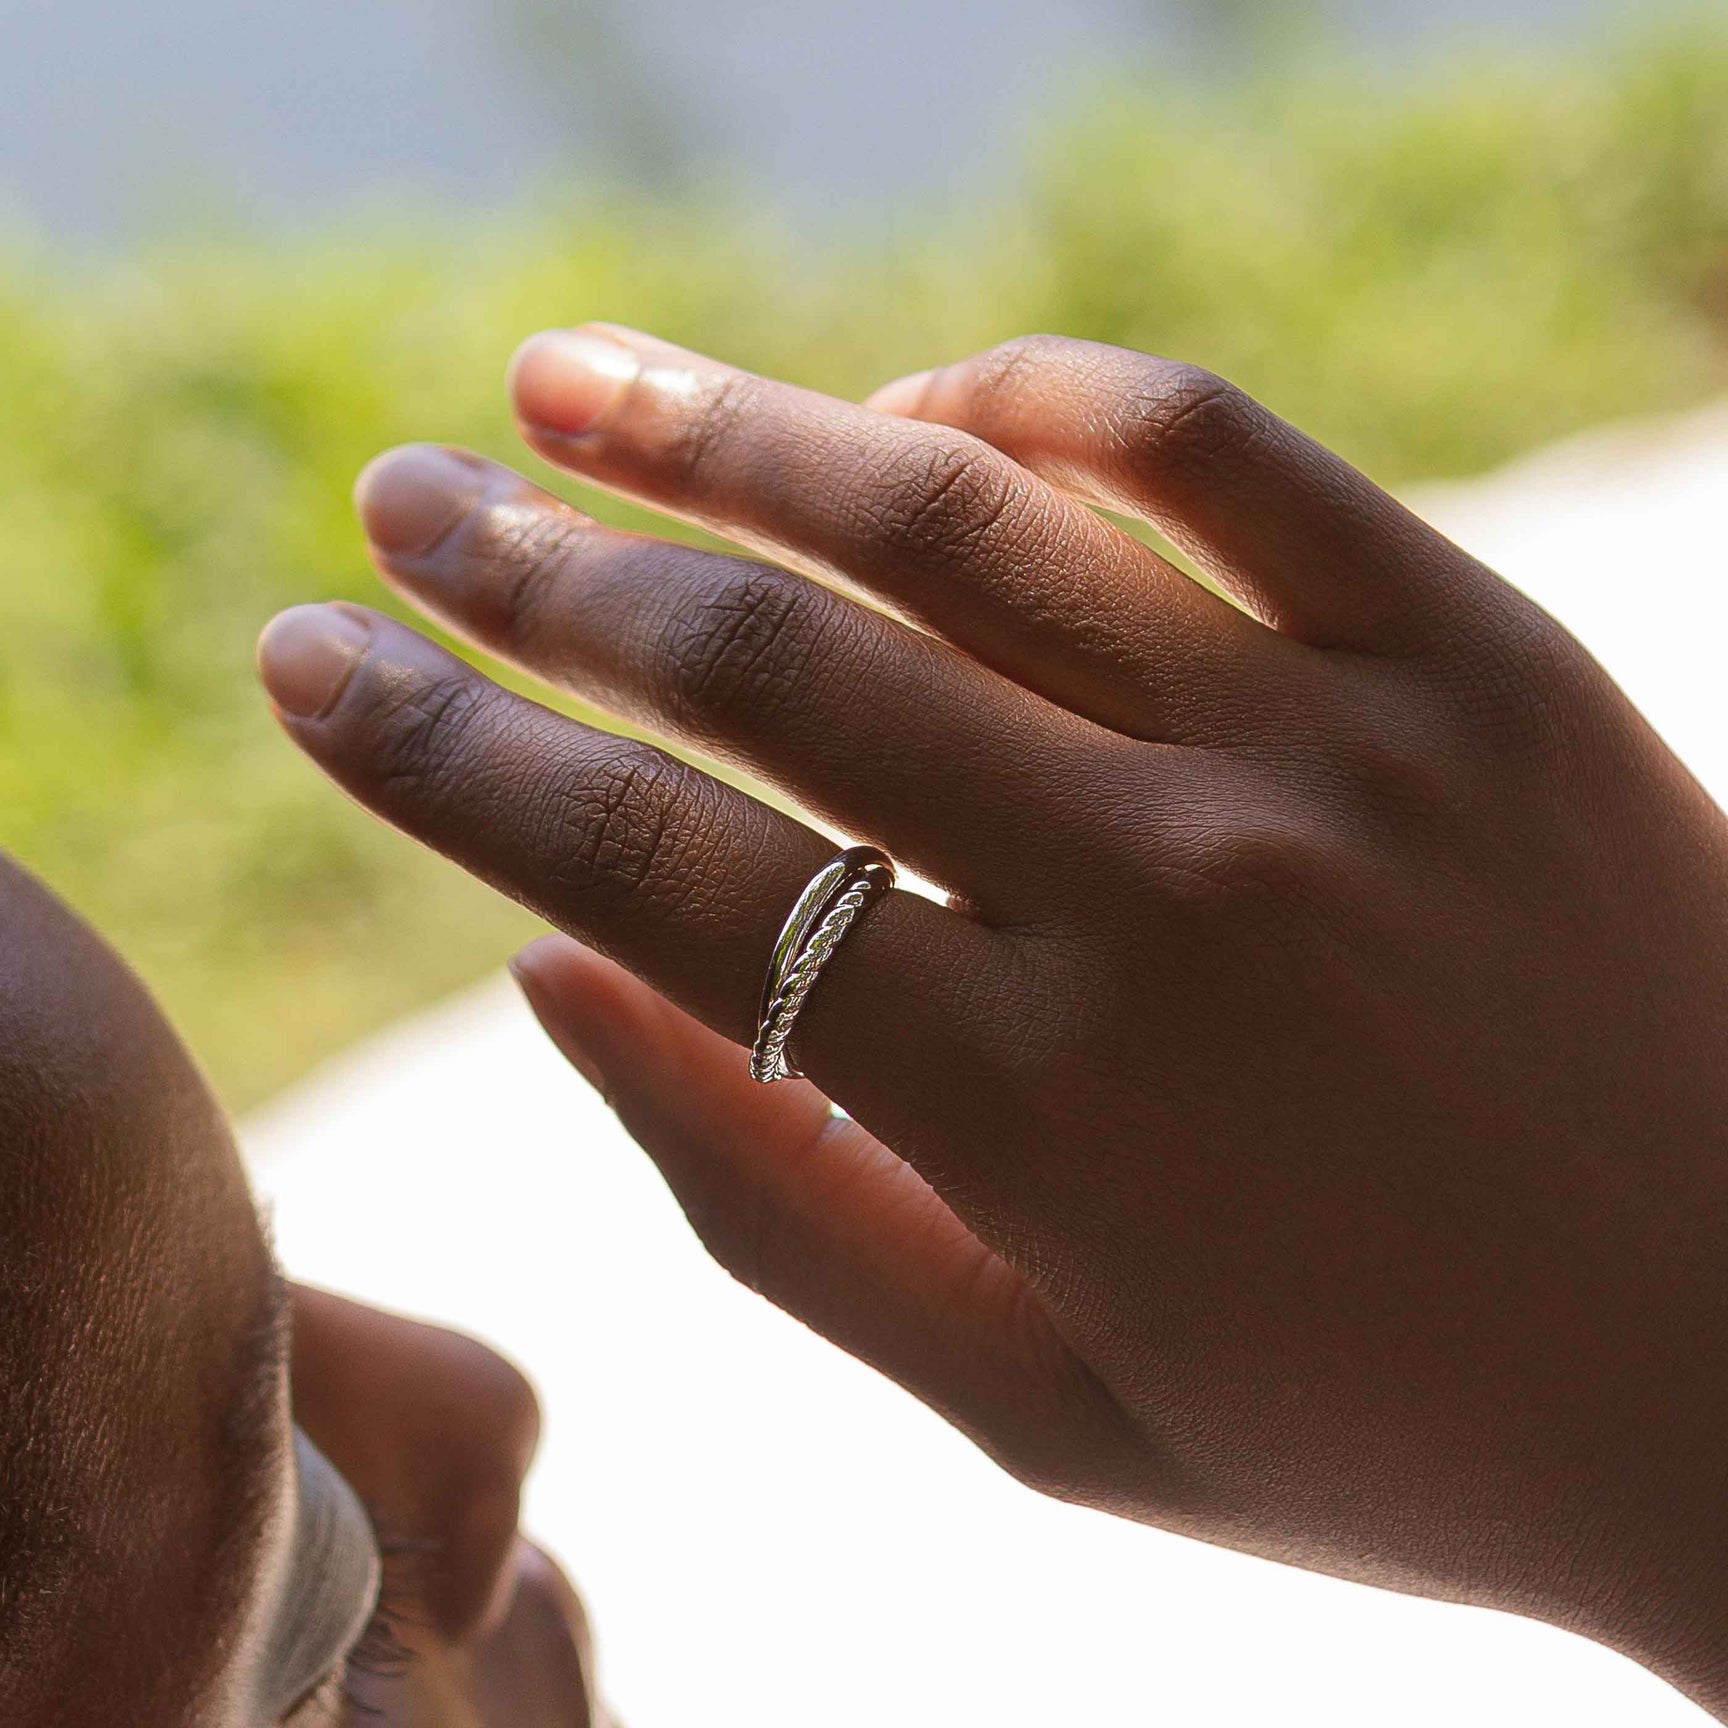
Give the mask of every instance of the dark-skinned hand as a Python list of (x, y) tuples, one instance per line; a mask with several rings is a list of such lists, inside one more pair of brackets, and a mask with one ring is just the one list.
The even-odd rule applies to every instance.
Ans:
[[(832, 841), (658, 748), (595, 731), (506, 692), (403, 626), (354, 607), (297, 608), (267, 633), (264, 676), (294, 740), (355, 798), (582, 939), (548, 938), (518, 964), (541, 1018), (659, 1164), (710, 1248), (741, 1279), (927, 1399), (1021, 1478), (1050, 1493), (1311, 1569), (1535, 1615), (1615, 1645), (1728, 1714), (1728, 823), (1593, 661), (1543, 612), (1324, 449), (1208, 373), (1083, 342), (1037, 337), (890, 387), (862, 408), (766, 380), (611, 326), (537, 337), (515, 365), (515, 407), (533, 449), (579, 477), (725, 535), (755, 557), (738, 559), (611, 531), (494, 464), (422, 446), (383, 458), (363, 479), (361, 506), (379, 568), (410, 600), (474, 643), (680, 746), (746, 769), (837, 832), (881, 846), (952, 899), (894, 892), (851, 934), (808, 1002), (792, 1050), (811, 1082), (760, 1089), (744, 1073), (763, 973), (781, 920)], [(1092, 508), (1152, 522), (1230, 597), (1208, 593)]]

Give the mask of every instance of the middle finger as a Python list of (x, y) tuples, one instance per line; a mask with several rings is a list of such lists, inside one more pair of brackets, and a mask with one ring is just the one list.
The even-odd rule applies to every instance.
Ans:
[(978, 439), (951, 429), (896, 418), (744, 372), (616, 326), (589, 326), (540, 336), (525, 346), (512, 369), (515, 404), (525, 437), (542, 456), (602, 486), (711, 529), (808, 572), (859, 584), (1009, 677), (1082, 715), (1135, 737), (1173, 742), (1233, 742), (1281, 675), (1296, 677), (1300, 650), (1192, 581), (1096, 513)]

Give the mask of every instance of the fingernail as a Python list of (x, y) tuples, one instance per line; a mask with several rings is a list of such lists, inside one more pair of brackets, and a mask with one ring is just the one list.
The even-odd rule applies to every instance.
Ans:
[(590, 330), (547, 331), (530, 339), (516, 354), (511, 369), (511, 388), (519, 418), (535, 428), (575, 437), (598, 427), (642, 370), (638, 356), (620, 342)]
[(880, 388), (865, 399), (864, 406), (875, 411), (892, 415), (911, 416), (919, 410), (934, 374), (934, 370), (926, 370), (899, 378)]
[(381, 455), (364, 469), (355, 485), (355, 503), (369, 540), (383, 553), (410, 557), (428, 554), (474, 509), (482, 494), (484, 473), (480, 464), (437, 445), (409, 445)]
[(516, 955), (509, 963), (509, 971), (527, 998), (531, 1008), (566, 1059), (603, 1098), (607, 1095), (607, 1081), (599, 1064), (571, 1028), (567, 1016), (558, 1017), (556, 1031), (548, 1022), (548, 1011), (542, 1005), (547, 998), (538, 974), (541, 958), (550, 961), (565, 944), (564, 939), (554, 936), (540, 938)]
[(263, 631), (258, 648), (258, 666), (266, 690), (280, 709), (297, 718), (318, 718), (332, 710), (370, 646), (371, 630), (364, 617), (337, 605), (302, 605), (279, 614)]

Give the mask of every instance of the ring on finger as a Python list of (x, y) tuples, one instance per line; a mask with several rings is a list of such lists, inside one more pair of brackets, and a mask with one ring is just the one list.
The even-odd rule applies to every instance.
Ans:
[(887, 856), (873, 847), (855, 847), (841, 853), (814, 876), (798, 898), (774, 946), (764, 986), (750, 1068), (752, 1079), (764, 1084), (803, 1077), (789, 1059), (787, 1047), (803, 1005), (839, 946), (870, 908), (895, 884), (894, 866)]

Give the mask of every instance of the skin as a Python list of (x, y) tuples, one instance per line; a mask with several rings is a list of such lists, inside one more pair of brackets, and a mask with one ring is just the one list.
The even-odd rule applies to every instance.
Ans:
[[(8, 1174), (0, 1189), (0, 1389), (7, 1445), (0, 1457), (0, 1720), (23, 1727), (322, 1728), (352, 1719), (390, 1728), (604, 1728), (581, 1607), (557, 1568), (516, 1533), (517, 1496), (539, 1429), (533, 1396), (518, 1371), (475, 1342), (303, 1288), (283, 1294), (226, 1124), (192, 1063), (144, 991), (107, 948), (39, 884), (0, 858), (0, 1139)], [(355, 1522), (336, 1520), (330, 1548), (309, 1551), (297, 1535), (320, 1480)], [(377, 1549), (359, 1496), (384, 1534), (383, 1588), (391, 1631), (375, 1627), (349, 1665), (350, 1646), (375, 1609)], [(298, 1468), (297, 1426), (347, 1480)]]
[[(686, 749), (746, 771), (835, 830), (882, 847), (952, 898), (893, 893), (847, 940), (805, 1008), (792, 1051), (812, 1083), (757, 1089), (743, 1075), (764, 963), (787, 907), (834, 847), (809, 826), (656, 748), (583, 727), (504, 690), (402, 625), (350, 606), (296, 609), (265, 635), (263, 674), (291, 737), (361, 803), (541, 912), (562, 930), (518, 963), (540, 1017), (660, 1164), (710, 1248), (737, 1276), (924, 1397), (1010, 1470), (1050, 1494), (1343, 1577), (1540, 1616), (1620, 1648), (1728, 1717), (1727, 1299), (1719, 1253), (1728, 1192), (1728, 824), (1600, 670), (1556, 623), (1333, 456), (1213, 376), (1144, 355), (1037, 337), (893, 386), (862, 408), (762, 379), (611, 325), (537, 337), (517, 359), (513, 398), (528, 443), (571, 474), (723, 534), (767, 563), (617, 534), (480, 458), (416, 446), (373, 465), (359, 499), (378, 567), (413, 603), (475, 644)], [(1091, 507), (1155, 523), (1229, 599), (1186, 580)]]

